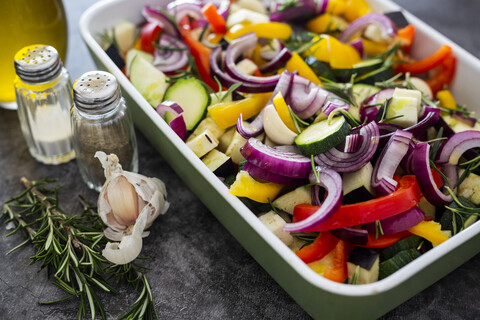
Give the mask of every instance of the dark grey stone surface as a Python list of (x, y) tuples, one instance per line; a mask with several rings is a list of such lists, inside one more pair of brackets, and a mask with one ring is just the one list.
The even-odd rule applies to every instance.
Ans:
[[(159, 218), (152, 228), (152, 234), (145, 240), (143, 253), (152, 257), (147, 263), (151, 269), (148, 273), (157, 309), (161, 319), (305, 319), (310, 318), (293, 300), (251, 257), (193, 194), (185, 186), (153, 147), (138, 133), (140, 164), (140, 172), (148, 176), (155, 176), (166, 182), (171, 206), (167, 214)], [(21, 235), (5, 238), (6, 229), (0, 226), (0, 319), (75, 319), (77, 304), (74, 300), (51, 306), (39, 306), (38, 302), (61, 298), (64, 294), (52, 285), (37, 265), (29, 266), (28, 261), (34, 250), (27, 247), (7, 257), (5, 253), (21, 241)], [(76, 213), (80, 208), (74, 199), (80, 194), (95, 203), (97, 194), (87, 188), (80, 178), (75, 162), (57, 166), (48, 166), (37, 163), (30, 156), (20, 131), (16, 112), (0, 109), (0, 204), (23, 189), (18, 180), (23, 176), (33, 179), (48, 177), (59, 177), (65, 186), (61, 192), (62, 206), (68, 212)], [(454, 272), (384, 316), (383, 319), (476, 319), (480, 313), (480, 304), (477, 298), (480, 294), (480, 255), (477, 255)], [(478, 57), (480, 53), (479, 24), (477, 15), (480, 10), (479, 1), (398, 0), (399, 3)], [(95, 1), (91, 0), (75, 1), (65, 1), (70, 27), (69, 53), (66, 64), (73, 79), (85, 72), (95, 68), (85, 46), (80, 38), (77, 25), (80, 14)], [(115, 318), (124, 312), (137, 295), (131, 291), (121, 287), (121, 294), (117, 296), (100, 296), (106, 304), (108, 318)]]

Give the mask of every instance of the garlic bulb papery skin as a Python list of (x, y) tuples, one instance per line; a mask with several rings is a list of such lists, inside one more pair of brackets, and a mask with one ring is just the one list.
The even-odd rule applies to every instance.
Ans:
[(108, 243), (102, 254), (110, 261), (117, 264), (125, 264), (132, 261), (140, 254), (142, 247), (142, 237), (146, 237), (149, 233), (144, 230), (149, 228), (157, 217), (167, 211), (169, 204), (166, 200), (167, 192), (164, 184), (160, 179), (146, 177), (140, 174), (122, 170), (118, 157), (114, 154), (107, 155), (101, 151), (97, 151), (95, 157), (99, 159), (104, 169), (106, 181), (101, 189), (97, 205), (99, 215), (107, 227), (103, 232), (107, 238), (116, 242)]

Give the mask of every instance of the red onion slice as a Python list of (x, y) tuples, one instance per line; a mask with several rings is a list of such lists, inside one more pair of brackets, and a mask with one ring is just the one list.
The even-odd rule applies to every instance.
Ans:
[[(401, 232), (409, 229), (415, 226), (424, 220), (425, 216), (422, 210), (417, 207), (413, 207), (413, 208), (399, 214), (395, 215), (391, 217), (380, 220), (381, 227), (384, 235), (389, 235)], [(367, 224), (366, 229), (372, 234), (376, 232), (375, 223), (373, 222)]]
[(310, 175), (312, 168), (310, 158), (304, 156), (298, 153), (281, 150), (266, 145), (256, 138), (250, 138), (240, 150), (241, 154), (252, 164), (262, 169), (281, 175), (289, 177), (306, 179)]
[[(276, 57), (278, 56), (278, 55), (285, 46), (280, 40), (276, 39), (272, 39), (269, 46), (269, 50), (260, 50), (260, 56), (265, 60), (270, 61)], [(270, 50), (270, 46), (272, 49), (274, 50)]]
[(341, 240), (357, 245), (366, 245), (368, 241), (368, 231), (363, 229), (359, 229), (347, 227), (348, 228), (345, 228), (330, 230), (330, 233)]
[(156, 111), (163, 119), (166, 111), (167, 113), (167, 111), (177, 116), (183, 113), (183, 109), (181, 107), (177, 102), (169, 100), (165, 100), (156, 107)]
[(202, 9), (203, 5), (202, 1), (196, 0), (178, 0), (170, 2), (167, 6), (167, 12), (175, 18), (177, 22), (181, 21), (186, 15), (190, 16), (196, 20), (199, 27), (203, 27), (206, 23), (206, 19), (202, 13)]
[[(250, 124), (246, 127), (243, 126), (242, 116), (241, 115), (237, 121), (236, 129), (243, 138), (248, 139), (260, 135), (263, 131), (263, 109)], [(284, 97), (288, 95), (293, 79), (294, 74), (287, 71), (284, 71), (280, 76), (280, 78), (270, 99), (267, 105), (272, 103), (273, 99), (280, 91)]]
[(292, 53), (286, 48), (283, 48), (275, 58), (274, 58), (266, 64), (259, 68), (260, 73), (269, 73), (274, 71), (284, 66), (287, 61), (292, 57)]
[(470, 149), (480, 147), (480, 131), (468, 130), (470, 131), (466, 131), (453, 134), (445, 143), (437, 157), (436, 163), (441, 164), (446, 164), (457, 165), (459, 160), (463, 153)]
[(168, 74), (174, 73), (183, 68), (188, 64), (187, 47), (182, 41), (166, 34), (162, 34), (162, 35), (159, 41), (159, 46), (164, 47), (172, 48), (174, 50), (163, 50), (156, 48), (155, 51), (153, 64), (154, 64), (156, 68), (165, 73)]
[(290, 93), (286, 96), (287, 102), (298, 117), (302, 119), (307, 119), (312, 116), (320, 110), (327, 100), (328, 97), (334, 95), (306, 79), (298, 75), (294, 75)]
[(415, 144), (416, 143), (412, 140), (409, 144), (408, 150), (407, 153), (400, 163), (400, 166), (404, 169), (407, 174), (414, 174), (413, 163), (413, 159)]
[[(416, 124), (407, 128), (401, 129), (404, 131), (412, 133), (415, 137), (419, 138), (426, 133), (426, 131), (429, 127), (434, 126), (440, 117), (440, 109), (436, 107), (436, 110), (433, 110), (427, 113), (423, 118), (423, 119)], [(395, 133), (391, 132), (393, 133), (389, 133), (381, 135), (380, 138), (381, 140), (386, 139), (392, 136)]]
[(395, 191), (398, 182), (393, 179), (395, 172), (401, 161), (407, 153), (413, 136), (411, 133), (401, 130), (397, 130), (391, 137), (379, 157), (374, 167), (372, 175), (372, 186), (377, 196), (385, 196)]
[(285, 224), (284, 229), (283, 230), (287, 232), (303, 232), (323, 223), (333, 215), (337, 211), (341, 204), (342, 198), (342, 180), (340, 175), (335, 171), (326, 167), (317, 166), (315, 169), (318, 173), (319, 181), (317, 181), (314, 173), (312, 172), (309, 178), (310, 182), (325, 188), (327, 192), (327, 196), (319, 209), (314, 214), (303, 220), (298, 222)]
[(244, 52), (255, 47), (258, 39), (255, 33), (251, 32), (232, 41), (228, 47), (225, 54), (225, 72), (233, 78), (239, 80), (245, 84), (249, 84), (257, 86), (258, 90), (257, 92), (269, 92), (274, 90), (277, 83), (278, 83), (280, 76), (276, 75), (268, 77), (258, 77), (245, 74), (238, 70), (236, 65), (236, 61), (240, 56)]
[[(221, 84), (225, 87), (229, 87), (241, 81), (233, 78), (221, 70), (219, 63), (220, 58), (221, 60), (221, 55), (222, 51), (221, 47), (216, 47), (218, 48), (213, 49), (210, 56), (210, 68), (211, 74), (217, 77)], [(244, 82), (241, 86), (236, 89), (241, 92), (252, 93), (256, 93), (265, 92), (263, 88), (260, 86), (247, 83)]]
[(445, 205), (453, 201), (452, 196), (443, 194), (434, 181), (433, 176), (431, 171), (430, 160), (430, 145), (427, 143), (417, 143), (415, 147), (413, 164), (414, 172), (417, 177), (417, 182), (422, 193), (428, 202), (429, 202), (433, 205), (438, 206)]
[(228, 0), (223, 0), (219, 1), (216, 1), (217, 10), (218, 14), (222, 16), (226, 22), (230, 11), (230, 5), (232, 3)]
[(359, 39), (356, 39), (350, 42), (350, 45), (355, 48), (358, 52), (361, 58), (363, 56), (364, 52), (364, 46), (362, 41), (359, 37)]
[(317, 2), (310, 0), (297, 0), (295, 4), (284, 9), (282, 8), (286, 2), (274, 1), (271, 8), (270, 15), (270, 21), (280, 22), (298, 19), (301, 18), (307, 18), (315, 14), (317, 9)]
[(362, 135), (355, 133), (356, 134), (351, 134), (346, 137), (345, 142), (344, 152), (347, 153), (354, 153), (358, 151), (362, 145), (363, 137)]
[(297, 186), (303, 185), (307, 182), (306, 179), (293, 178), (272, 172), (259, 167), (253, 164), (249, 161), (247, 161), (242, 170), (246, 171), (254, 178), (266, 181), (284, 185)]
[(364, 100), (360, 109), (360, 119), (362, 122), (366, 120), (368, 122), (372, 121), (376, 121), (376, 119), (380, 106), (372, 106), (376, 104), (382, 103), (386, 100), (392, 98), (395, 90), (391, 88), (387, 89), (384, 89), (373, 95)]
[(339, 35), (338, 40), (345, 43), (356, 34), (360, 33), (367, 27), (371, 24), (374, 24), (379, 27), (384, 37), (394, 38), (397, 34), (397, 29), (394, 23), (386, 16), (382, 14), (378, 13), (372, 13), (363, 16), (355, 20)]
[(156, 23), (162, 27), (163, 32), (167, 34), (175, 37), (181, 40), (181, 35), (175, 23), (166, 15), (163, 12), (156, 10), (149, 6), (145, 6), (142, 10), (142, 14), (148, 22)]
[(174, 101), (168, 100), (164, 101), (156, 107), (156, 112), (165, 120), (165, 113), (168, 112), (173, 114), (176, 117), (168, 123), (174, 132), (183, 140), (186, 138), (187, 132), (186, 124), (184, 120), (183, 114), (183, 110), (178, 103)]
[(323, 107), (322, 110), (323, 113), (328, 116), (332, 112), (335, 110), (340, 108), (346, 110), (344, 111), (348, 111), (350, 109), (350, 105), (341, 100), (334, 99), (326, 102)]
[(375, 122), (371, 122), (366, 125), (360, 127), (359, 134), (363, 136), (362, 143), (358, 151), (353, 153), (342, 152), (334, 148), (327, 151), (316, 156), (314, 159), (317, 164), (322, 166), (326, 166), (338, 172), (351, 172), (360, 169), (365, 164), (372, 159), (377, 148), (379, 140), (379, 133), (377, 124)]

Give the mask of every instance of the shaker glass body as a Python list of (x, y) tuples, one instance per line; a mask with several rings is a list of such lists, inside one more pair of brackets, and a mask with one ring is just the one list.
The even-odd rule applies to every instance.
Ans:
[[(118, 156), (123, 169), (134, 172), (138, 172), (138, 157), (137, 146), (133, 123), (124, 99), (121, 95), (120, 90), (113, 76), (105, 72), (98, 72), (91, 75), (83, 75), (75, 82), (74, 87), (75, 102), (71, 114), (74, 146), (77, 156), (77, 162), (82, 178), (90, 188), (99, 191), (105, 182), (104, 171), (98, 159), (94, 158), (96, 151), (102, 151), (108, 154), (113, 153)], [(97, 104), (92, 99), (92, 104), (81, 104), (78, 90), (81, 86), (98, 89), (102, 84), (97, 88), (93, 82), (89, 87), (87, 82), (94, 76), (100, 75), (102, 83), (106, 73), (113, 82), (108, 82), (113, 86), (117, 86), (116, 91), (117, 97), (102, 96), (99, 100), (106, 99), (110, 102)], [(99, 94), (96, 99), (107, 90), (105, 86), (92, 94)], [(82, 80), (86, 82), (79, 84)]]
[(21, 129), (26, 141), (29, 151), (34, 158), (39, 161), (46, 164), (58, 164), (68, 162), (75, 157), (72, 141), (72, 135), (70, 119), (70, 109), (73, 102), (70, 77), (66, 69), (62, 67), (60, 62), (58, 69), (54, 74), (53, 78), (47, 79), (40, 79), (40, 81), (29, 81), (18, 76), (17, 75), (14, 82), (18, 109), (18, 113)]

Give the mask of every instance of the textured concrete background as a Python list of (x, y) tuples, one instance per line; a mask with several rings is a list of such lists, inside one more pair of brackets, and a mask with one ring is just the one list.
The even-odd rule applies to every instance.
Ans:
[[(308, 315), (294, 302), (250, 256), (190, 191), (145, 139), (138, 133), (140, 164), (140, 172), (146, 175), (159, 177), (166, 182), (171, 206), (167, 214), (159, 218), (152, 228), (152, 233), (144, 243), (144, 254), (152, 257), (147, 264), (151, 269), (148, 273), (156, 305), (161, 319), (309, 319)], [(36, 302), (53, 300), (63, 297), (63, 293), (49, 283), (44, 272), (38, 273), (39, 265), (28, 266), (28, 261), (34, 250), (27, 247), (7, 257), (5, 253), (21, 241), (22, 236), (4, 237), (6, 231), (2, 225), (0, 232), (0, 319), (76, 319), (77, 302), (72, 301), (50, 306), (39, 306)], [(94, 202), (98, 194), (87, 189), (81, 180), (75, 162), (58, 166), (47, 166), (37, 163), (30, 157), (20, 131), (16, 113), (0, 109), (0, 204), (23, 189), (18, 181), (21, 176), (36, 179), (47, 177), (60, 177), (65, 187), (61, 192), (62, 206), (68, 212), (77, 213), (79, 208), (73, 199), (80, 193)], [(476, 319), (480, 313), (478, 298), (480, 294), (480, 254), (454, 272), (384, 316), (382, 319)], [(479, 22), (480, 2), (465, 0), (460, 1), (436, 0), (397, 0), (398, 3), (480, 58)], [(85, 46), (80, 38), (77, 25), (81, 13), (96, 1), (90, 0), (75, 1), (67, 0), (65, 4), (69, 19), (70, 35), (67, 66), (73, 79), (85, 72), (95, 68)], [(121, 315), (135, 299), (136, 294), (122, 288), (120, 296), (101, 296), (110, 319)]]

